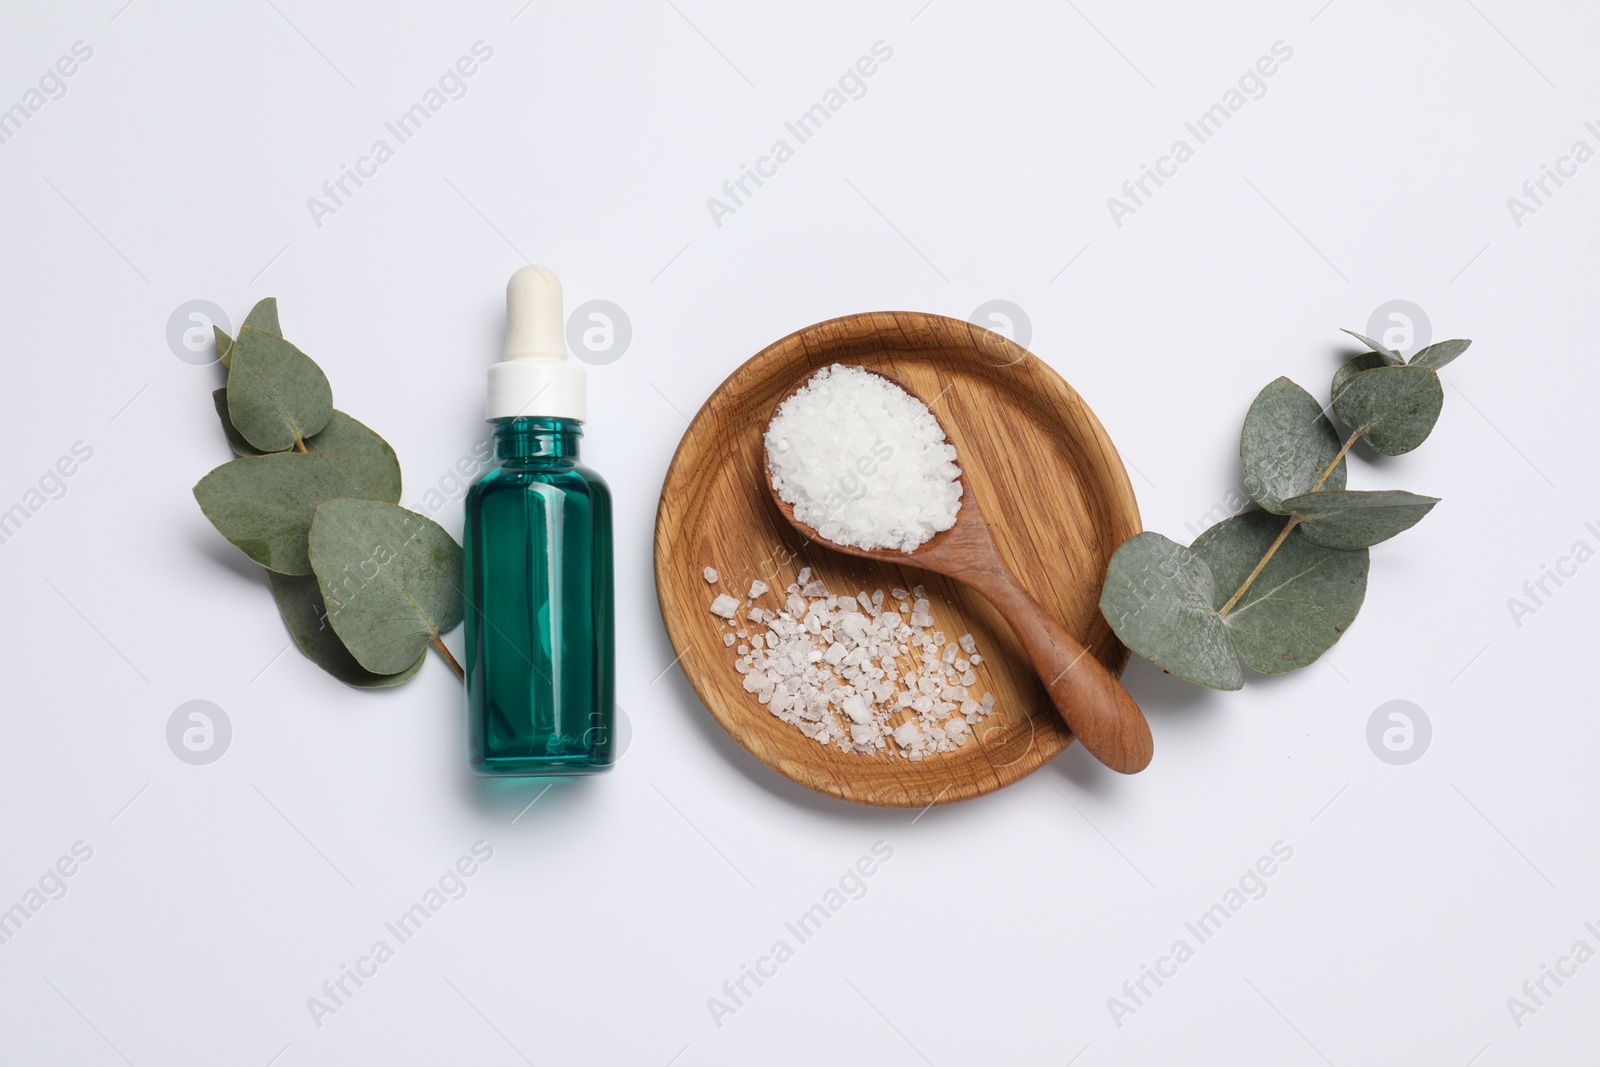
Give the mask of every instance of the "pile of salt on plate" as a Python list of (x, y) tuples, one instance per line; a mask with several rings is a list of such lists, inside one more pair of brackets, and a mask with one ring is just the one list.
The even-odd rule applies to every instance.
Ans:
[(794, 509), (795, 518), (832, 542), (867, 549), (897, 549), (908, 553), (955, 523), (962, 493), (956, 454), (935, 417), (922, 402), (882, 376), (856, 366), (834, 364), (820, 370), (778, 408), (764, 438), (775, 491)]
[[(976, 694), (978, 656), (972, 634), (950, 641), (938, 630), (925, 589), (893, 589), (893, 603), (881, 591), (835, 594), (806, 567), (779, 597), (781, 610), (766, 609), (755, 602), (770, 589), (764, 582), (753, 582), (744, 626), (723, 635), (724, 646), (736, 647), (735, 669), (743, 676), (743, 688), (781, 720), (797, 727), (804, 736), (847, 753), (896, 755), (914, 761), (961, 748), (973, 735), (972, 727), (993, 713), (997, 701), (991, 693)], [(722, 593), (710, 604), (710, 612), (736, 627), (737, 599)]]

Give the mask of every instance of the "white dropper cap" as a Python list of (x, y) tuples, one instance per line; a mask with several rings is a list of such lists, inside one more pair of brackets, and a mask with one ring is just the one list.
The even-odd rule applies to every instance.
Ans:
[(584, 371), (569, 361), (564, 334), (563, 290), (557, 275), (547, 267), (529, 265), (515, 272), (507, 285), (507, 328), (503, 361), (490, 366), (486, 415), (489, 420), (522, 417), (563, 418), (584, 421), (586, 412)]

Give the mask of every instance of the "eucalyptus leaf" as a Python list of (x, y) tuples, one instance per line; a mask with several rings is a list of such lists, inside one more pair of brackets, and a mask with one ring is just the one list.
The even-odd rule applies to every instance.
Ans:
[(1342, 490), (1347, 480), (1346, 462), (1340, 454), (1340, 439), (1316, 400), (1306, 390), (1282, 376), (1264, 387), (1251, 405), (1242, 429), (1240, 451), (1246, 489), (1257, 503), (1273, 513), (1288, 514), (1283, 498), (1310, 492), (1330, 466), (1337, 461), (1323, 486)]
[(383, 675), (407, 669), (432, 641), (462, 622), (464, 608), (462, 592), (463, 553), (456, 541), (433, 520), (390, 503), (338, 498), (318, 506), (309, 534), (309, 557), (329, 610), (328, 619), (340, 639), (363, 668)]
[(326, 613), (317, 578), (313, 575), (287, 575), (268, 571), (273, 596), (288, 630), (302, 653), (335, 678), (357, 688), (379, 688), (397, 685), (407, 681), (419, 671), (426, 658), (425, 649), (411, 666), (392, 674), (376, 674), (363, 668), (345, 647), (326, 620)]
[(277, 337), (282, 337), (276, 298), (268, 297), (257, 302), (247, 315), (241, 328), (254, 328)]
[(1473, 342), (1465, 339), (1452, 339), (1429, 345), (1415, 354), (1410, 361), (1413, 365), (1429, 366), (1436, 370), (1450, 363), (1465, 351)]
[(1122, 544), (1111, 559), (1100, 599), (1100, 609), (1122, 643), (1175, 675), (1212, 688), (1231, 690), (1241, 688), (1244, 678), (1223, 623), (1214, 607), (1215, 591), (1212, 572), (1195, 553), (1159, 534), (1145, 531)]
[(322, 430), (331, 417), (331, 388), (325, 375), (313, 361), (287, 341), (247, 324), (231, 349), (227, 396), (230, 420), (248, 442), (262, 451), (275, 452), (292, 448)]
[(266, 454), (249, 443), (232, 423), (228, 413), (226, 388), (222, 387), (213, 391), (214, 404), (226, 438), (235, 454), (241, 456), (256, 456)]
[(1382, 454), (1395, 456), (1417, 448), (1429, 435), (1442, 409), (1443, 391), (1438, 375), (1431, 367), (1416, 365), (1383, 367), (1354, 374), (1333, 397), (1333, 409), (1347, 426), (1362, 431), (1369, 444)]
[[(1232, 646), (1252, 669), (1265, 674), (1282, 674), (1310, 664), (1337, 641), (1358, 613), (1365, 594), (1369, 557), (1367, 550), (1347, 551), (1324, 547), (1309, 540), (1293, 529), (1237, 603), (1221, 618)], [(1269, 550), (1290, 519), (1253, 510), (1213, 526), (1196, 540), (1191, 551), (1208, 565), (1214, 580), (1214, 606), (1220, 611)]]
[(335, 410), (323, 430), (305, 441), (308, 452), (334, 455), (354, 463), (362, 472), (373, 489), (375, 499), (397, 504), (403, 491), (400, 464), (392, 447), (379, 435), (361, 422), (342, 412)]
[[(339, 497), (373, 498), (377, 493), (355, 465), (344, 459), (332, 455), (287, 452), (236, 459), (208, 473), (194, 488), (194, 494), (204, 514), (223, 535), (250, 558), (270, 570), (288, 574), (307, 574), (312, 570), (307, 551), (308, 532), (318, 503)], [(408, 665), (402, 664), (380, 673), (395, 673)]]
[(1306, 517), (1297, 528), (1306, 538), (1319, 545), (1342, 550), (1362, 549), (1381, 542), (1413, 526), (1432, 509), (1439, 499), (1401, 491), (1346, 491), (1312, 493), (1285, 501), (1295, 513)]
[(1348, 329), (1343, 329), (1342, 331), (1362, 342), (1380, 356), (1387, 365), (1403, 365), (1405, 361), (1404, 357), (1398, 352), (1376, 341)]
[(1330, 396), (1336, 396), (1345, 383), (1357, 373), (1389, 365), (1377, 352), (1367, 352), (1353, 357), (1342, 364), (1333, 377), (1330, 390)]
[[(282, 336), (278, 316), (276, 299), (268, 297), (258, 302), (247, 316), (242, 327), (253, 327), (278, 337)], [(225, 367), (231, 366), (233, 339), (218, 327), (213, 327), (220, 360)]]

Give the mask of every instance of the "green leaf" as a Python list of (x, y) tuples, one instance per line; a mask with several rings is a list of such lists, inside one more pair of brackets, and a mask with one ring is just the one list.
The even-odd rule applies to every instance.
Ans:
[[(244, 321), (243, 326), (256, 328), (277, 337), (282, 337), (278, 316), (276, 298), (265, 298), (254, 306)], [(220, 362), (226, 367), (231, 367), (233, 340), (219, 328), (213, 326)]]
[[(398, 503), (402, 490), (400, 465), (392, 447), (375, 432), (347, 414), (334, 410), (328, 423), (321, 432), (306, 440), (307, 452), (334, 455), (353, 463), (362, 471), (374, 494), (372, 498)], [(233, 425), (228, 415), (226, 388), (213, 391), (214, 404), (230, 446), (240, 457), (266, 454), (250, 445)]]
[(241, 328), (255, 328), (276, 337), (282, 338), (276, 298), (268, 297), (257, 302), (247, 316)]
[(285, 451), (322, 430), (331, 417), (331, 387), (319, 366), (284, 339), (248, 325), (243, 328), (231, 351), (227, 395), (231, 422), (251, 445), (265, 452)]
[(1336, 395), (1347, 381), (1357, 373), (1388, 365), (1378, 353), (1366, 352), (1347, 360), (1335, 373), (1331, 383), (1330, 396)]
[(1307, 517), (1297, 528), (1308, 539), (1319, 545), (1342, 550), (1362, 549), (1381, 542), (1413, 526), (1432, 509), (1439, 499), (1401, 491), (1328, 491), (1308, 494), (1285, 501), (1295, 513)]
[(1124, 645), (1181, 678), (1217, 689), (1234, 690), (1242, 687), (1243, 677), (1238, 661), (1230, 646), (1225, 627), (1214, 606), (1215, 593), (1213, 575), (1205, 563), (1190, 550), (1161, 535), (1145, 531), (1120, 545), (1110, 562), (1100, 601), (1101, 611)]
[(318, 507), (309, 535), (309, 557), (329, 609), (328, 619), (341, 640), (364, 669), (383, 675), (408, 668), (431, 642), (460, 623), (464, 609), (462, 592), (463, 550), (443, 528), (426, 517), (389, 503), (348, 499), (329, 500)]
[(1429, 345), (1415, 354), (1409, 362), (1413, 365), (1429, 366), (1436, 370), (1451, 362), (1465, 351), (1472, 342), (1466, 339), (1452, 339)]
[(1363, 431), (1369, 444), (1382, 454), (1393, 456), (1403, 454), (1417, 448), (1429, 435), (1441, 411), (1444, 393), (1438, 375), (1430, 366), (1409, 365), (1383, 367), (1358, 373), (1350, 377), (1333, 397), (1333, 409), (1347, 426)]
[(305, 441), (308, 452), (337, 456), (353, 463), (360, 469), (373, 490), (372, 498), (398, 504), (402, 491), (401, 467), (394, 450), (384, 439), (364, 424), (342, 412), (335, 410), (323, 430)]
[(1387, 365), (1403, 365), (1405, 361), (1404, 357), (1398, 352), (1387, 347), (1376, 341), (1344, 328), (1342, 331), (1362, 342), (1380, 356)]
[[(1314, 544), (1295, 529), (1288, 536), (1246, 592), (1222, 619), (1232, 646), (1252, 669), (1265, 674), (1281, 674), (1310, 664), (1336, 642), (1357, 614), (1365, 594), (1369, 557), (1367, 550), (1343, 551)], [(1219, 611), (1255, 568), (1289, 520), (1263, 511), (1251, 511), (1213, 526), (1197, 539), (1191, 550), (1209, 566), (1215, 582), (1214, 604)]]
[(229, 445), (238, 456), (256, 456), (266, 454), (246, 441), (234, 426), (228, 414), (226, 387), (213, 390), (214, 405)]
[[(337, 456), (288, 452), (236, 459), (208, 473), (194, 488), (194, 494), (204, 514), (228, 540), (261, 566), (286, 574), (307, 574), (312, 570), (307, 551), (308, 532), (318, 503), (338, 497), (372, 498), (377, 493), (355, 465)], [(407, 666), (403, 664), (379, 673), (393, 673)]]
[(326, 613), (317, 578), (312, 575), (287, 575), (268, 571), (273, 595), (288, 630), (302, 653), (335, 678), (356, 688), (379, 688), (397, 685), (407, 681), (419, 671), (426, 658), (425, 650), (411, 666), (395, 674), (376, 674), (361, 667), (326, 621)]
[(1307, 391), (1283, 376), (1265, 386), (1251, 404), (1242, 429), (1240, 451), (1246, 489), (1254, 500), (1270, 512), (1288, 514), (1283, 498), (1310, 492), (1330, 465), (1338, 461), (1323, 486), (1342, 490), (1347, 480), (1347, 467), (1340, 453), (1340, 439), (1316, 400)]

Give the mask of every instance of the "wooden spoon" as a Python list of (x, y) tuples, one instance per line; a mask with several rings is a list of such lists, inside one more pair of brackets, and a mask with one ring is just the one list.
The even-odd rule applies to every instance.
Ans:
[[(771, 466), (763, 456), (768, 489), (783, 516), (806, 538), (852, 556), (893, 564), (913, 566), (952, 578), (978, 590), (997, 610), (1017, 635), (1062, 718), (1088, 751), (1108, 767), (1125, 774), (1144, 770), (1153, 756), (1153, 741), (1147, 722), (1135, 701), (1101, 662), (1049, 615), (1019, 582), (1001, 556), (988, 523), (980, 510), (967, 479), (963, 478), (961, 504), (955, 524), (908, 553), (895, 549), (864, 549), (831, 541), (798, 519), (773, 486)], [(775, 410), (807, 382), (810, 375), (795, 383), (778, 401)], [(891, 376), (868, 368), (860, 368), (879, 375), (911, 395), (916, 395)], [(958, 455), (958, 463), (972, 458)]]

